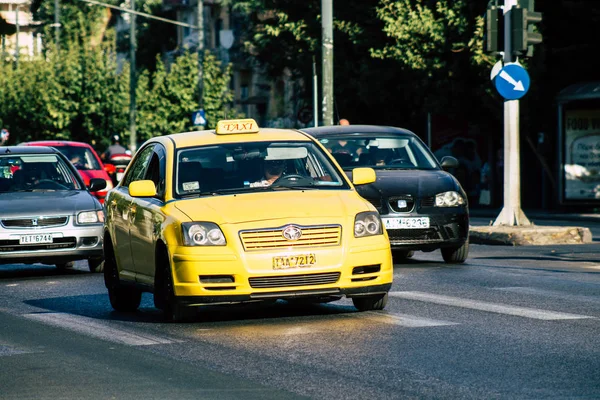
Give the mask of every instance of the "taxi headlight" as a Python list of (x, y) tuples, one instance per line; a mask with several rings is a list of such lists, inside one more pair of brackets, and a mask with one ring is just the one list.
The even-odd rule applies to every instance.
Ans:
[(184, 246), (223, 246), (227, 244), (224, 236), (218, 225), (210, 222), (184, 222), (182, 226), (184, 242)]
[(96, 210), (94, 211), (88, 211), (80, 212), (77, 216), (77, 224), (95, 224), (104, 222), (104, 214), (103, 210)]
[(456, 207), (465, 204), (465, 200), (461, 194), (455, 191), (450, 191), (446, 192), (440, 193), (436, 195), (435, 204), (436, 207)]
[(364, 237), (376, 235), (383, 234), (382, 225), (380, 217), (378, 212), (362, 212), (356, 215), (354, 225), (354, 237)]

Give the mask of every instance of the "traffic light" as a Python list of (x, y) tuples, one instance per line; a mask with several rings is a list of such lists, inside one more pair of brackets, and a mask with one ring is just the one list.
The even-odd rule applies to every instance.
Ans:
[(512, 52), (516, 55), (520, 55), (530, 57), (533, 55), (533, 46), (542, 42), (542, 35), (537, 32), (533, 24), (538, 23), (542, 20), (542, 13), (534, 11), (534, 0), (521, 0), (522, 7), (512, 7), (509, 12), (510, 16), (511, 30), (511, 42)]
[(486, 28), (484, 40), (485, 42), (485, 51), (491, 53), (496, 53), (504, 51), (504, 18), (502, 9), (496, 6), (490, 6), (487, 10), (485, 20)]

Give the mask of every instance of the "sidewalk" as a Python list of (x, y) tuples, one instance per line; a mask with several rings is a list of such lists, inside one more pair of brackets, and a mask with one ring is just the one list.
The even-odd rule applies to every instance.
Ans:
[[(570, 213), (558, 212), (543, 210), (528, 210), (524, 209), (523, 212), (529, 220), (549, 220), (572, 221), (587, 221), (600, 222), (600, 214), (590, 213)], [(500, 213), (501, 209), (483, 208), (474, 208), (469, 210), (470, 216), (480, 218), (488, 218), (495, 220)]]
[[(600, 215), (592, 213), (564, 213), (535, 210), (523, 210), (526, 217), (535, 224), (524, 226), (507, 226), (503, 225), (495, 226), (491, 225), (500, 213), (500, 209), (470, 209), (471, 218), (490, 218), (490, 225), (476, 226), (470, 225), (469, 237), (470, 243), (477, 244), (508, 245), (514, 246), (525, 245), (583, 244), (592, 243), (592, 234), (589, 228), (577, 225), (582, 222), (600, 222)], [(573, 224), (568, 226), (556, 226), (546, 225), (545, 221), (561, 221)]]

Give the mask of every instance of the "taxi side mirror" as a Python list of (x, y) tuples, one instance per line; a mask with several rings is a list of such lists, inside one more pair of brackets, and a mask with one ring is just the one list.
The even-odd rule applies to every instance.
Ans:
[(157, 194), (156, 190), (156, 186), (152, 180), (142, 180), (138, 181), (135, 181), (129, 184), (129, 194), (133, 197), (153, 197)]
[(449, 156), (443, 156), (441, 160), (440, 164), (443, 169), (454, 168), (458, 167), (459, 166), (459, 162), (458, 161), (455, 157)]
[(104, 179), (96, 178), (91, 178), (89, 183), (88, 190), (91, 192), (96, 192), (106, 188), (107, 184), (105, 180)]
[(363, 168), (356, 168), (352, 170), (352, 181), (354, 185), (359, 185), (368, 184), (372, 183), (376, 181), (376, 174), (374, 168), (361, 167)]

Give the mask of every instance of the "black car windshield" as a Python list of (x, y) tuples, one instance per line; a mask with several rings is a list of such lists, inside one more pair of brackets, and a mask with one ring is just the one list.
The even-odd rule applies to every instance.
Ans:
[(65, 155), (78, 170), (98, 170), (102, 169), (96, 158), (93, 153), (89, 148), (81, 146), (71, 146), (66, 145), (62, 146), (55, 146), (59, 151)]
[(371, 167), (377, 169), (437, 169), (438, 165), (433, 155), (420, 140), (411, 136), (390, 136), (371, 134), (356, 134), (347, 136), (336, 135), (332, 137), (318, 139), (332, 154), (344, 170), (360, 167)]
[(5, 193), (27, 191), (45, 191), (68, 190), (78, 190), (83, 189), (65, 162), (54, 154), (29, 154), (25, 155), (6, 155), (0, 156), (0, 193)]
[(180, 196), (199, 195), (212, 195), (271, 190), (314, 190), (349, 189), (350, 187), (323, 151), (312, 142), (277, 142), (234, 143), (182, 149), (177, 152), (176, 165), (175, 193)]

